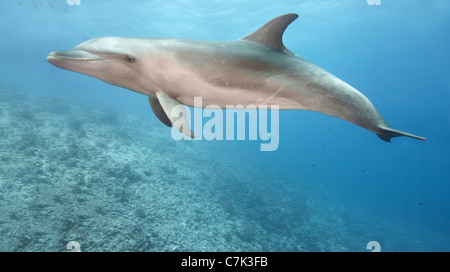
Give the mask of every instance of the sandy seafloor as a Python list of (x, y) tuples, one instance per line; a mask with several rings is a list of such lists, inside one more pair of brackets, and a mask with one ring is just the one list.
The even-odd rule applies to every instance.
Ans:
[[(413, 244), (417, 246), (421, 241), (410, 240), (408, 232), (387, 224), (370, 222), (362, 217), (348, 214), (337, 203), (333, 204), (304, 185), (288, 186), (286, 180), (279, 183), (265, 171), (242, 167), (244, 161), (215, 159), (214, 150), (207, 150), (191, 141), (173, 141), (169, 132), (156, 118), (146, 119), (109, 110), (97, 109), (35, 96), (23, 91), (1, 88), (0, 93), (0, 215), (0, 251), (65, 251), (68, 241), (79, 241), (82, 251), (365, 251), (365, 244), (374, 237), (384, 237), (383, 249), (394, 250)], [(386, 229), (391, 233), (392, 237), (383, 236)], [(422, 250), (427, 250), (427, 244), (420, 244)]]

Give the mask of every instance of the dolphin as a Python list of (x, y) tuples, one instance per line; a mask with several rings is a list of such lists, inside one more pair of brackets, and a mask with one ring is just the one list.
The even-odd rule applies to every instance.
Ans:
[(282, 109), (310, 110), (341, 118), (375, 133), (383, 140), (389, 142), (392, 137), (405, 136), (421, 140), (425, 138), (391, 128), (367, 98), (353, 87), (330, 73), (298, 56), (286, 48), (282, 41), (283, 34), (288, 25), (298, 18), (298, 14), (290, 13), (274, 18), (255, 31), (235, 41), (213, 41), (165, 38), (100, 37), (81, 43), (72, 50), (51, 52), (47, 58), (51, 64), (64, 69), (89, 75), (111, 84), (125, 88), (148, 96), (151, 107), (158, 119), (167, 126), (173, 125), (186, 135), (194, 137), (186, 119), (183, 105), (194, 106), (194, 97), (202, 97), (202, 105), (218, 105), (223, 108), (229, 105), (277, 106)]

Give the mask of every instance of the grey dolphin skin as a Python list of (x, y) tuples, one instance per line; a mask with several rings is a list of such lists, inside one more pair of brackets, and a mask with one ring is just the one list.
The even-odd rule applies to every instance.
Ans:
[(89, 75), (104, 81), (148, 96), (153, 112), (167, 126), (175, 126), (188, 136), (194, 137), (185, 118), (184, 107), (176, 107), (180, 105), (194, 106), (194, 97), (202, 97), (203, 105), (218, 105), (224, 108), (228, 105), (265, 105), (270, 106), (277, 105), (281, 109), (292, 109), (316, 111), (343, 119), (376, 133), (383, 140), (389, 142), (392, 137), (405, 136), (421, 140), (425, 138), (390, 128), (369, 100), (353, 87), (326, 71), (294, 54), (283, 45), (282, 36), (288, 25), (298, 18), (298, 14), (286, 14), (273, 19), (252, 33), (234, 41), (210, 41), (164, 38), (141, 38), (101, 37), (84, 42), (70, 51), (51, 52), (47, 59), (52, 64), (61, 68)]

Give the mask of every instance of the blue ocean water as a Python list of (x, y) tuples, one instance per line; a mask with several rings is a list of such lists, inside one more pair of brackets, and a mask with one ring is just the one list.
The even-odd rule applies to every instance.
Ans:
[[(0, 4), (0, 201), (0, 251), (66, 251), (67, 242), (78, 241), (82, 251), (365, 251), (369, 241), (378, 241), (382, 251), (450, 251), (450, 245), (450, 144), (449, 3), (445, 0), (380, 1), (380, 5), (369, 5), (366, 0), (338, 1), (331, 0), (241, 1), (132, 1), (81, 1), (52, 0), (4, 1)], [(425, 142), (403, 137), (394, 138), (390, 144), (382, 141), (373, 133), (340, 119), (309, 111), (280, 111), (279, 148), (272, 152), (260, 152), (260, 141), (174, 141), (168, 129), (153, 114), (145, 96), (107, 84), (94, 78), (56, 68), (47, 62), (46, 57), (53, 50), (68, 50), (86, 40), (101, 36), (160, 37), (231, 41), (250, 33), (271, 19), (286, 13), (298, 13), (300, 17), (287, 28), (283, 40), (289, 50), (339, 77), (366, 95), (392, 127), (426, 137)]]

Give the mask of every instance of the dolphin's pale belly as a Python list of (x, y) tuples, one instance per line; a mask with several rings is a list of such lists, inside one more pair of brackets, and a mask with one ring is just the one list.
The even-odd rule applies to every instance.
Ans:
[[(306, 109), (302, 104), (290, 98), (288, 93), (294, 93), (295, 89), (290, 86), (276, 80), (270, 79), (241, 78), (237, 79), (238, 76), (232, 76), (224, 78), (204, 78), (197, 75), (193, 75), (190, 80), (183, 81), (182, 86), (175, 84), (174, 97), (183, 104), (190, 106), (194, 106), (194, 97), (201, 97), (203, 102), (202, 106), (205, 107), (209, 105), (217, 105), (223, 108), (239, 105), (245, 106), (257, 106), (264, 105), (271, 106), (275, 105), (282, 109)], [(183, 94), (177, 95), (179, 90)]]

